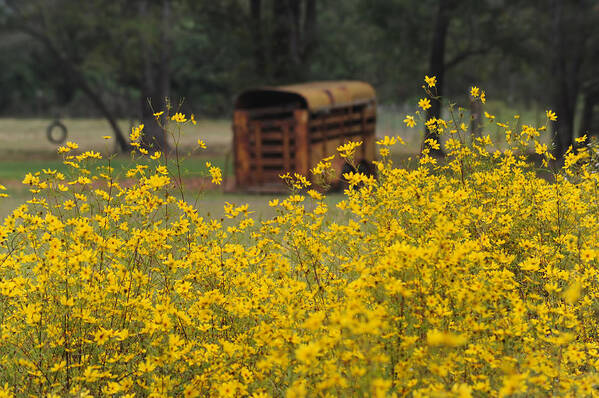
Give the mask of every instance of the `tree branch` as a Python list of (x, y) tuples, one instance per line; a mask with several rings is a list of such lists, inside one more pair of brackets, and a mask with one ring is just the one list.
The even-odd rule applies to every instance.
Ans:
[(479, 55), (483, 55), (490, 51), (492, 47), (483, 47), (485, 48), (468, 49), (463, 51), (455, 56), (445, 64), (445, 69), (448, 70), (456, 66), (468, 58), (472, 56)]
[(121, 130), (113, 114), (97, 92), (89, 83), (81, 71), (75, 67), (73, 62), (65, 55), (47, 35), (23, 23), (9, 24), (8, 27), (15, 31), (20, 31), (30, 36), (41, 43), (61, 65), (65, 74), (76, 81), (79, 87), (87, 96), (109, 123), (114, 132), (115, 138), (119, 146), (122, 151), (128, 151), (130, 147)]

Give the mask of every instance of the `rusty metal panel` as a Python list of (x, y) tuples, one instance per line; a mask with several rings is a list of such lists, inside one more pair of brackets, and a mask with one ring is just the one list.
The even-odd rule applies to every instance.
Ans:
[(236, 180), (236, 185), (247, 185), (251, 184), (250, 163), (250, 155), (248, 131), (248, 113), (239, 109), (234, 112), (234, 121), (233, 125), (234, 133), (235, 172)]
[(307, 176), (310, 167), (309, 160), (310, 152), (308, 132), (308, 119), (309, 115), (307, 110), (299, 109), (294, 111), (295, 125), (295, 171), (300, 174)]
[(324, 111), (337, 107), (342, 107), (374, 101), (376, 97), (375, 91), (372, 86), (367, 83), (359, 81), (325, 81), (273, 87), (261, 87), (245, 91), (238, 96), (236, 103), (236, 108), (240, 108), (252, 107), (247, 105), (251, 103), (251, 98), (261, 95), (266, 95), (269, 93), (283, 93), (297, 96), (297, 101), (302, 101), (311, 112)]
[(290, 136), (290, 127), (288, 122), (283, 125), (283, 144), (282, 146), (284, 170), (287, 171), (291, 171), (291, 159)]
[(262, 143), (261, 126), (259, 120), (251, 123), (251, 132), (254, 142), (254, 156), (256, 169), (255, 172), (256, 176), (256, 181), (260, 184), (264, 182), (263, 175), (263, 161), (264, 163), (262, 148)]
[(371, 101), (375, 98), (375, 90), (368, 84), (363, 82), (353, 81), (340, 81), (338, 82), (318, 82), (280, 87), (280, 90), (296, 93), (300, 95), (306, 100), (309, 110), (313, 112), (328, 109), (334, 107), (342, 107), (364, 102)]

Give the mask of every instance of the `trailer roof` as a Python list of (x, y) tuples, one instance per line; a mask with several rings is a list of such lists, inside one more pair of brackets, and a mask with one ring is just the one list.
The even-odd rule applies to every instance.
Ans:
[(281, 86), (267, 86), (246, 90), (239, 94), (235, 103), (235, 108), (250, 108), (282, 105), (293, 102), (300, 102), (311, 111), (320, 111), (332, 108), (373, 101), (376, 97), (374, 88), (369, 84), (361, 81), (322, 81)]

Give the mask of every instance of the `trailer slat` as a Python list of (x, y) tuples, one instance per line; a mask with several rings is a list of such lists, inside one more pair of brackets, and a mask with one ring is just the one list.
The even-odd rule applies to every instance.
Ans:
[(253, 124), (253, 130), (255, 143), (254, 148), (255, 146), (255, 160), (257, 168), (256, 173), (256, 180), (260, 183), (264, 183), (263, 174), (263, 164), (262, 147), (262, 143), (261, 126), (259, 121), (255, 121)]
[(283, 166), (285, 170), (290, 171), (291, 169), (290, 141), (290, 127), (287, 122), (283, 127), (283, 143), (282, 147), (283, 161)]

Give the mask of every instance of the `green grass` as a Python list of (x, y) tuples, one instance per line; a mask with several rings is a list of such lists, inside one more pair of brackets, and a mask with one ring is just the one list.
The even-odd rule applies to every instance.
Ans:
[[(270, 218), (277, 214), (275, 210), (267, 204), (274, 199), (284, 200), (289, 195), (281, 194), (253, 195), (249, 195), (241, 193), (222, 193), (214, 191), (208, 191), (199, 195), (186, 197), (187, 201), (195, 205), (201, 216), (219, 218), (224, 216), (223, 207), (226, 201), (237, 206), (248, 204), (251, 215), (255, 220), (262, 220)], [(340, 201), (344, 199), (344, 195), (340, 193), (331, 193), (326, 197), (325, 202), (328, 206), (330, 216), (329, 221), (333, 221), (335, 218), (340, 216), (341, 211), (336, 208), (336, 204)], [(306, 209), (309, 210), (313, 209), (312, 200), (306, 196)]]
[[(50, 143), (46, 138), (46, 129), (51, 119), (27, 119), (5, 118), (0, 120), (0, 180), (0, 184), (22, 180), (25, 174), (46, 169), (52, 169), (67, 174), (70, 168), (62, 163), (62, 159), (57, 152), (58, 145)], [(187, 125), (177, 135), (181, 156), (181, 170), (183, 176), (189, 178), (198, 177), (205, 174), (207, 161), (221, 168), (227, 176), (233, 175), (231, 150), (232, 137), (229, 120), (202, 120), (197, 126)], [(112, 134), (110, 127), (103, 119), (61, 119), (68, 129), (68, 140), (77, 143), (82, 151), (89, 150), (100, 151), (106, 158), (117, 151), (112, 140), (104, 140), (103, 136)], [(122, 172), (132, 167), (139, 160), (133, 160), (128, 154), (119, 154), (111, 162), (117, 173)], [(202, 138), (209, 146), (208, 151), (203, 150), (189, 154), (196, 145), (198, 138)], [(129, 121), (121, 121), (120, 126), (126, 133), (129, 129)], [(173, 146), (175, 141), (172, 136), (170, 140)]]
[(0, 220), (4, 220), (4, 218), (8, 215), (15, 209), (22, 204), (28, 199), (28, 198), (23, 191), (19, 194), (11, 194), (11, 196), (7, 198), (0, 198)]
[[(28, 192), (20, 183), (26, 173), (40, 171), (44, 169), (54, 169), (68, 175), (69, 167), (63, 164), (61, 158), (57, 153), (57, 146), (46, 139), (46, 129), (52, 119), (33, 119), (1, 118), (0, 123), (0, 184), (6, 185), (12, 198), (0, 199), (0, 219), (29, 197)], [(231, 120), (200, 120), (197, 125), (186, 125), (177, 136), (181, 157), (181, 171), (189, 193), (185, 198), (193, 198), (201, 189), (202, 176), (206, 175), (205, 162), (209, 161), (223, 170), (227, 179), (234, 175), (232, 153)], [(396, 166), (411, 168), (416, 164), (415, 155), (419, 152), (423, 134), (421, 128), (407, 128), (403, 120), (406, 114), (415, 114), (416, 104), (402, 107), (380, 107), (377, 117), (377, 137), (400, 135), (407, 143), (403, 146), (399, 145), (393, 148), (392, 157)], [(108, 123), (102, 119), (72, 119), (60, 119), (68, 129), (68, 140), (78, 143), (81, 150), (100, 151), (105, 157), (117, 152), (113, 139), (107, 141), (101, 137), (113, 134)], [(267, 202), (277, 195), (253, 195), (224, 193), (217, 191), (203, 193), (197, 203), (198, 209), (206, 214), (217, 215), (222, 213), (222, 205), (227, 201), (239, 204), (248, 203), (258, 218), (273, 215)], [(489, 101), (484, 109), (496, 116), (498, 121), (510, 121), (517, 112), (508, 102)], [(111, 161), (117, 175), (122, 174), (138, 162), (126, 154), (118, 154)], [(530, 109), (521, 113), (521, 122), (537, 126), (544, 123), (544, 110)], [(196, 145), (198, 137), (207, 143), (208, 148), (187, 156)], [(131, 123), (123, 119), (119, 123), (124, 132), (128, 133)], [(495, 139), (496, 127), (492, 124), (484, 130)], [(338, 203), (340, 196), (333, 195), (331, 200)], [(466, 113), (465, 121), (470, 117)], [(171, 166), (171, 173), (176, 170)]]
[[(67, 175), (71, 172), (72, 168), (64, 164), (62, 160), (54, 159), (33, 159), (29, 161), (18, 159), (16, 160), (5, 161), (0, 163), (0, 181), (22, 180), (25, 174), (32, 173), (46, 169), (52, 169)], [(214, 165), (219, 167), (229, 176), (233, 175), (232, 164), (231, 158), (221, 154), (202, 154), (181, 158), (180, 165), (182, 176), (190, 178), (205, 175), (206, 169), (205, 163), (208, 161)], [(115, 170), (116, 175), (123, 175), (125, 171), (141, 162), (126, 155), (121, 155), (111, 159), (111, 165)], [(108, 165), (107, 159), (92, 163), (94, 167)], [(171, 171), (176, 171), (175, 161), (171, 159), (169, 163)]]
[[(251, 217), (258, 221), (268, 219), (276, 215), (276, 211), (268, 205), (268, 202), (274, 199), (283, 200), (288, 196), (284, 194), (250, 195), (242, 193), (225, 193), (213, 190), (201, 192), (197, 191), (187, 190), (184, 192), (186, 201), (198, 209), (199, 214), (204, 217), (210, 217), (218, 219), (225, 217), (223, 207), (226, 201), (237, 206), (248, 204)], [(24, 188), (10, 190), (10, 197), (6, 198), (0, 198), (0, 220), (2, 220), (16, 208), (31, 198), (31, 194)], [(325, 200), (329, 208), (329, 221), (334, 221), (336, 218), (341, 216), (341, 212), (335, 205), (345, 197), (340, 193), (332, 193), (327, 196)], [(313, 209), (310, 197), (306, 197), (306, 209)], [(178, 195), (176, 192), (172, 195)]]
[[(0, 123), (0, 154), (13, 158), (47, 157), (56, 154), (57, 145), (49, 142), (46, 137), (46, 129), (53, 119), (33, 119), (1, 118)], [(112, 131), (105, 119), (81, 118), (69, 118), (60, 120), (68, 129), (68, 140), (78, 143), (82, 150), (93, 150), (105, 153), (111, 153), (116, 151), (114, 140), (103, 140), (103, 136), (112, 136)], [(179, 143), (180, 148), (191, 148), (196, 146), (197, 139), (201, 138), (209, 145), (210, 151), (224, 153), (228, 151), (231, 146), (232, 139), (231, 124), (230, 120), (200, 120), (197, 125), (186, 125), (182, 128)], [(131, 125), (129, 121), (121, 120), (119, 124), (124, 134), (128, 135)], [(170, 140), (172, 145), (173, 141), (171, 136)]]

